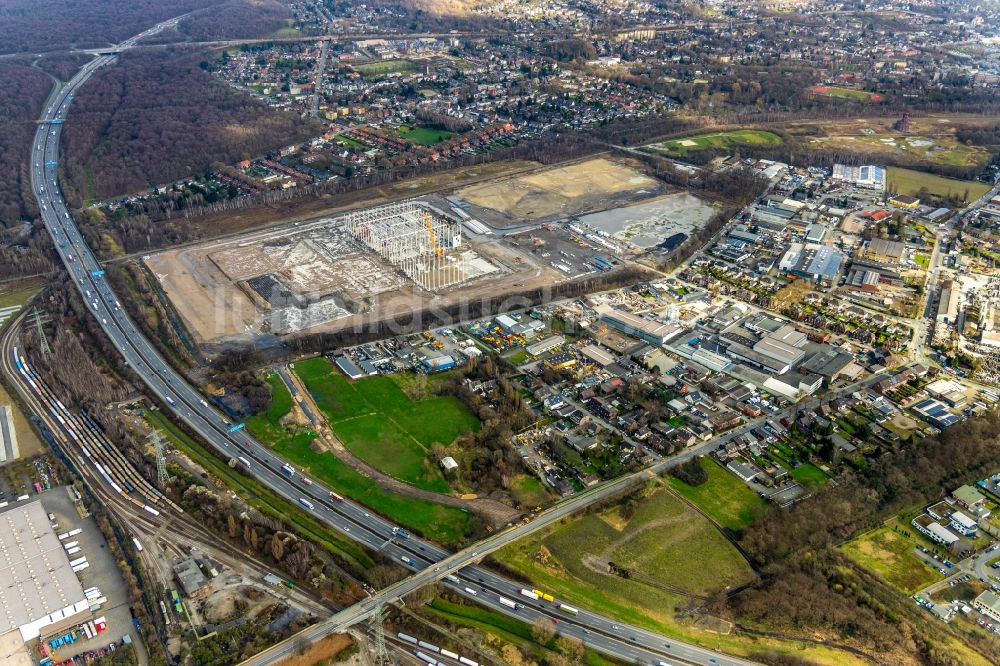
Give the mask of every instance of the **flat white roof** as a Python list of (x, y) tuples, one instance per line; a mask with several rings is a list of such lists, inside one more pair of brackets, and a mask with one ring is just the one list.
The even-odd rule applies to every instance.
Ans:
[(613, 355), (597, 345), (590, 344), (580, 350), (581, 353), (602, 366), (607, 366), (614, 362), (615, 358)]
[(932, 522), (927, 526), (927, 530), (940, 538), (944, 542), (949, 545), (959, 540), (957, 536), (936, 522)]
[(951, 519), (955, 522), (962, 526), (966, 528), (971, 528), (977, 525), (977, 522), (971, 518), (960, 511), (956, 511), (951, 515)]
[(19, 628), (25, 641), (37, 636), (41, 627), (78, 612), (81, 603), (86, 606), (85, 597), (80, 582), (72, 571), (64, 548), (52, 529), (40, 500), (27, 503), (20, 503), (0, 513), (0, 635)]

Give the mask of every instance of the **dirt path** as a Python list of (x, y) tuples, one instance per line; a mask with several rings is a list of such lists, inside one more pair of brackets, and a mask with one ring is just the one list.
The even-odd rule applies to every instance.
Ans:
[(407, 497), (425, 500), (453, 507), (466, 509), (479, 515), (495, 528), (499, 528), (519, 518), (521, 512), (496, 500), (485, 498), (463, 499), (418, 488), (387, 475), (355, 456), (338, 441), (330, 450), (340, 459), (361, 474), (375, 482), (385, 490)]
[[(429, 501), (470, 511), (481, 517), (494, 528), (499, 528), (518, 519), (521, 512), (499, 501), (486, 498), (462, 499), (454, 496), (421, 489), (387, 475), (356, 456), (336, 437), (311, 395), (292, 372), (288, 372), (288, 376), (295, 386), (294, 397), (302, 399), (306, 407), (316, 418), (316, 430), (322, 446), (356, 471), (374, 482), (385, 490), (407, 497)], [(300, 405), (296, 403), (294, 408), (301, 409)]]
[(681, 515), (654, 520), (643, 525), (641, 529), (631, 531), (623, 534), (617, 539), (608, 545), (600, 554), (600, 558), (606, 560), (610, 559), (612, 553), (620, 548), (641, 534), (649, 530), (658, 528), (684, 521), (689, 518), (693, 517), (693, 513), (686, 509)]

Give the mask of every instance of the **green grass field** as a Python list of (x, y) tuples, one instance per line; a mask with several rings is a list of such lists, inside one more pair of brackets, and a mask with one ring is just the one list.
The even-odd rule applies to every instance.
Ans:
[(520, 506), (531, 509), (548, 503), (551, 498), (540, 480), (536, 477), (524, 474), (515, 477), (510, 483), (510, 491), (515, 500)]
[(343, 142), (346, 146), (357, 147), (357, 148), (366, 149), (370, 147), (369, 145), (358, 141), (350, 137), (341, 134), (336, 136), (335, 140)]
[(850, 88), (835, 87), (827, 86), (814, 86), (811, 90), (815, 93), (837, 98), (869, 102), (881, 102), (885, 100), (884, 96), (879, 94)]
[(329, 452), (316, 452), (310, 445), (315, 435), (307, 431), (293, 432), (279, 422), (292, 409), (292, 398), (283, 382), (275, 373), (268, 379), (272, 392), (272, 404), (266, 412), (249, 418), (244, 422), (250, 432), (273, 447), (275, 451), (338, 492), (355, 500), (424, 535), (435, 538), (444, 543), (456, 543), (464, 535), (469, 521), (469, 515), (459, 509), (430, 502), (402, 497), (385, 491), (374, 482), (355, 471)]
[(767, 503), (732, 474), (710, 458), (704, 457), (700, 462), (708, 474), (708, 481), (701, 486), (693, 487), (672, 476), (667, 476), (667, 481), (674, 490), (692, 502), (719, 524), (734, 531), (740, 530), (764, 515), (767, 510)]
[(966, 181), (947, 178), (933, 174), (890, 166), (888, 170), (887, 179), (888, 191), (898, 193), (918, 196), (925, 187), (928, 193), (942, 197), (953, 196), (968, 202), (974, 201), (990, 190), (989, 184), (973, 181)]
[[(679, 627), (674, 623), (673, 610), (683, 597), (668, 588), (677, 588), (693, 594), (703, 594), (741, 584), (753, 578), (749, 566), (723, 536), (707, 521), (674, 496), (661, 488), (649, 490), (637, 504), (631, 518), (622, 517), (620, 506), (584, 516), (530, 536), (500, 550), (494, 557), (507, 567), (528, 578), (537, 586), (562, 598), (640, 625), (678, 635)], [(642, 575), (625, 579), (606, 573), (609, 560)]]
[(744, 129), (731, 131), (703, 134), (666, 141), (649, 145), (644, 150), (656, 152), (671, 157), (682, 157), (690, 153), (712, 148), (724, 150), (731, 150), (745, 146), (773, 146), (782, 145), (784, 141), (781, 136), (765, 130)]
[(435, 396), (413, 401), (394, 378), (387, 376), (376, 376), (350, 382), (336, 371), (325, 358), (318, 358), (297, 363), (294, 369), (306, 386), (337, 436), (352, 453), (374, 467), (400, 480), (431, 491), (445, 493), (450, 492), (450, 486), (428, 454), (433, 444), (450, 445), (461, 433), (478, 430), (480, 424), (474, 415), (455, 398), (448, 396)]
[(811, 463), (805, 463), (789, 472), (793, 479), (807, 488), (816, 489), (825, 484), (829, 479), (826, 473)]
[(366, 79), (374, 79), (383, 78), (390, 74), (399, 73), (409, 73), (415, 70), (412, 62), (404, 59), (393, 59), (354, 65), (353, 67), (363, 75)]
[(0, 292), (0, 309), (16, 306), (23, 306), (32, 297), (40, 291), (40, 287), (34, 286), (8, 291), (10, 292)]
[(451, 396), (436, 396), (413, 402), (394, 378), (382, 375), (349, 382), (322, 357), (295, 364), (295, 372), (301, 379), (338, 437), (352, 453), (374, 467), (400, 480), (434, 492), (447, 493), (451, 488), (427, 453), (434, 444), (449, 445), (462, 433), (479, 429), (479, 420), (460, 402)]
[(271, 33), (271, 37), (280, 38), (299, 37), (302, 33), (294, 25), (294, 19), (286, 19), (285, 26)]
[(401, 125), (398, 129), (398, 134), (402, 138), (424, 146), (431, 146), (442, 142), (448, 139), (452, 136), (451, 132), (416, 126), (406, 125)]
[(325, 358), (320, 357), (294, 363), (294, 372), (304, 383), (317, 405), (331, 423), (373, 412), (374, 410), (362, 396), (352, 389), (349, 382), (343, 375), (333, 372), (333, 368)]
[(882, 577), (886, 582), (907, 594), (911, 594), (941, 579), (941, 575), (920, 561), (912, 552), (917, 543), (885, 526), (859, 537), (843, 545), (842, 550), (857, 563)]

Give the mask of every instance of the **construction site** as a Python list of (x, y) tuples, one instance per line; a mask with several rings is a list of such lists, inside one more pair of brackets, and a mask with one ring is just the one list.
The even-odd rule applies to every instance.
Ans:
[(329, 332), (370, 325), (373, 321), (403, 317), (430, 308), (447, 309), (462, 303), (552, 286), (587, 274), (614, 269), (611, 261), (596, 262), (587, 258), (600, 253), (611, 259), (615, 254), (603, 245), (585, 246), (573, 233), (557, 225), (546, 225), (504, 237), (442, 198), (430, 196), (375, 207), (353, 210), (338, 216), (308, 221), (147, 256), (144, 261), (199, 344), (253, 340), (265, 335), (286, 336), (304, 332)]
[(473, 252), (464, 252), (460, 249), (462, 237), (461, 224), (456, 220), (442, 213), (424, 201), (408, 201), (400, 203), (349, 212), (344, 217), (344, 226), (351, 235), (401, 271), (417, 285), (427, 290), (433, 291), (454, 285), (495, 270), (494, 266), (475, 261), (479, 258)]

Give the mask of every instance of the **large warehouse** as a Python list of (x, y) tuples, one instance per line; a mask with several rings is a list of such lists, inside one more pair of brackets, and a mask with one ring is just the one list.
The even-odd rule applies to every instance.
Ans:
[(9, 644), (15, 639), (14, 632), (19, 632), (21, 644), (41, 636), (49, 636), (90, 619), (91, 613), (81, 585), (69, 562), (65, 549), (53, 530), (40, 500), (20, 502), (0, 513), (0, 643)]

